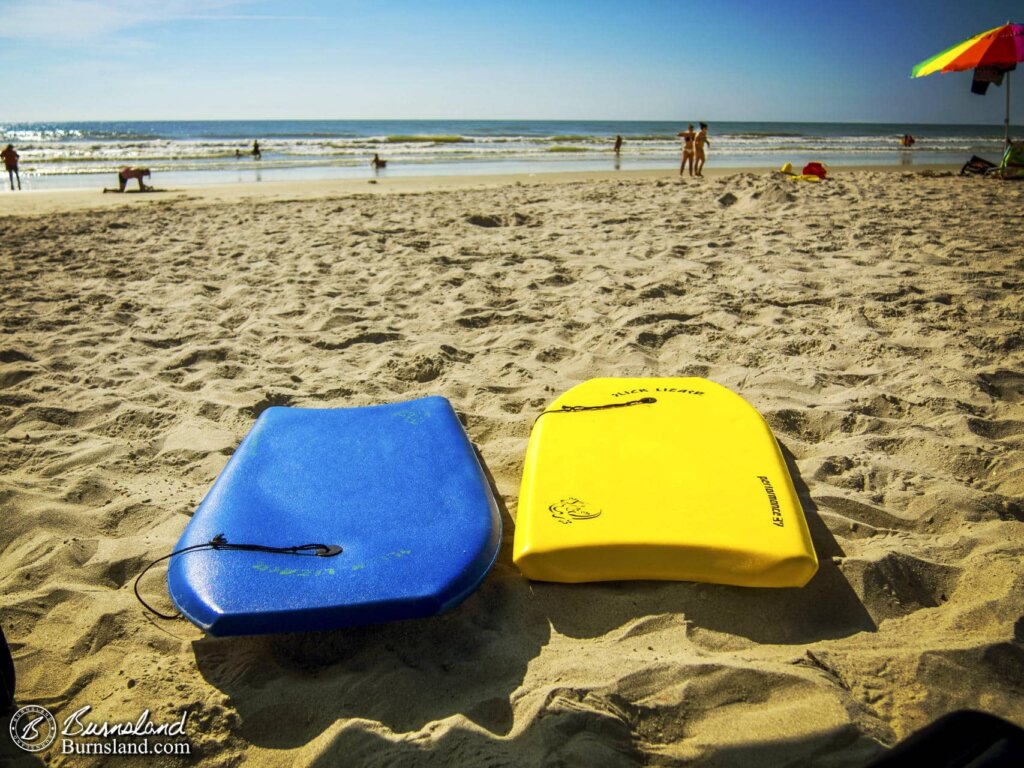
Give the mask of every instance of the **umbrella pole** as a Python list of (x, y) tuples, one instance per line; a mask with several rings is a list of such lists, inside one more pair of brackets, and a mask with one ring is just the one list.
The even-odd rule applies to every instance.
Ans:
[(1007, 146), (1010, 142), (1009, 127), (1010, 103), (1010, 80), (1011, 72), (1007, 71), (1006, 74), (1006, 92), (1005, 96), (1006, 102), (1004, 124), (1004, 141)]

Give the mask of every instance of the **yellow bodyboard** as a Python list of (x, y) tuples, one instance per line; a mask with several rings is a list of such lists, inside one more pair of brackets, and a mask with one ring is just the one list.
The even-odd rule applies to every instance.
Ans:
[(517, 513), (513, 560), (527, 578), (546, 581), (577, 582), (635, 579), (681, 580), (764, 587), (802, 587), (816, 572), (818, 563), (805, 519), (781, 452), (766, 422), (744, 399), (724, 387), (702, 378), (605, 378), (586, 381), (557, 398), (534, 424), (527, 449)]

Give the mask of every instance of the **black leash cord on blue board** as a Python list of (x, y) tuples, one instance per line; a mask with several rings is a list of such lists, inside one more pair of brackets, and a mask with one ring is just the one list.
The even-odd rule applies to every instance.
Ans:
[(287, 547), (273, 547), (256, 544), (239, 544), (229, 543), (222, 532), (213, 537), (209, 542), (188, 546), (172, 552), (150, 563), (136, 578), (134, 584), (134, 593), (139, 602), (154, 615), (163, 619), (174, 619), (179, 618), (181, 614), (165, 614), (155, 609), (142, 598), (139, 592), (139, 583), (143, 576), (154, 566), (175, 556), (192, 551), (203, 550), (234, 550), (323, 557), (332, 557), (340, 554), (343, 550), (341, 546), (316, 543)]
[(566, 413), (576, 413), (584, 411), (601, 410), (648, 404), (653, 404), (657, 402), (656, 398), (652, 397), (645, 397), (637, 400), (599, 405), (589, 406), (584, 406), (562, 405), (560, 408), (541, 412), (535, 419), (534, 424), (544, 415)]

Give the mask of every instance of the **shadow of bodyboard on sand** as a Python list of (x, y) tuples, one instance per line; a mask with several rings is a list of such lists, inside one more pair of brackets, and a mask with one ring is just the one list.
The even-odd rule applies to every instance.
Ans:
[(323, 632), (200, 640), (192, 643), (197, 666), (206, 681), (231, 697), (232, 704), (242, 719), (241, 736), (255, 745), (284, 750), (308, 743), (339, 720), (354, 718), (376, 721), (397, 732), (416, 731), (426, 724), (460, 714), (488, 731), (504, 735), (512, 729), (511, 694), (522, 685), (528, 664), (548, 640), (549, 626), (542, 616), (524, 623), (508, 593), (508, 579), (490, 578), (463, 605), (437, 617)]
[[(822, 522), (789, 453), (785, 452), (821, 563), (818, 574), (803, 589), (754, 589), (705, 584), (665, 582), (630, 582), (595, 584), (555, 584), (526, 581), (511, 563), (512, 522), (499, 495), (495, 494), (504, 523), (501, 549), (493, 571), (465, 603), (438, 617), (326, 632), (200, 640), (192, 643), (198, 668), (208, 682), (228, 695), (242, 720), (241, 735), (252, 744), (279, 749), (297, 748), (347, 719), (367, 719), (400, 734), (458, 714), (497, 737), (509, 734), (513, 724), (511, 695), (522, 686), (529, 663), (550, 640), (551, 628), (571, 638), (597, 638), (625, 625), (664, 614), (676, 614), (693, 627), (776, 644), (808, 643), (877, 628), (831, 558), (843, 551)], [(574, 742), (571, 751), (581, 750), (602, 765), (642, 765), (631, 739), (632, 727), (622, 713), (555, 708), (543, 718), (549, 725), (528, 727), (529, 747), (552, 751), (566, 749), (576, 731), (612, 734)], [(327, 749), (334, 755), (383, 748), (394, 764), (422, 764), (428, 755), (413, 747), (386, 744), (354, 723), (345, 725)], [(506, 754), (504, 742), (456, 728), (442, 739), (452, 748), (437, 747), (440, 754)], [(493, 479), (481, 457), (481, 465), (493, 489)]]
[(802, 507), (819, 560), (819, 570), (805, 587), (784, 589), (735, 587), (727, 585), (650, 581), (579, 584), (533, 583), (534, 595), (558, 632), (576, 638), (596, 638), (628, 623), (664, 613), (681, 614), (692, 627), (742, 637), (758, 643), (781, 644), (805, 644), (877, 630), (877, 625), (832, 558), (845, 554), (820, 517), (816, 506), (790, 452), (783, 447), (783, 453)]
[(479, 588), (464, 603), (436, 617), (320, 632), (200, 640), (193, 643), (196, 663), (205, 680), (228, 695), (242, 719), (241, 732), (246, 741), (269, 748), (290, 749), (306, 744), (339, 721), (352, 718), (376, 721), (398, 733), (415, 731), (427, 724), (459, 714), (492, 734), (507, 735), (513, 723), (511, 696), (522, 684), (529, 663), (550, 639), (550, 624), (530, 598), (528, 587), (511, 565), (511, 521), (504, 503), (494, 489), (493, 476), (477, 453), (502, 517), (503, 533), (498, 560)]

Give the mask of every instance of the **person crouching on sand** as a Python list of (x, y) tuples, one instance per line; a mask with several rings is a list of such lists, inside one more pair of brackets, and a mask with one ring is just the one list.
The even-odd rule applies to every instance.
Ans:
[(0, 154), (0, 158), (2, 158), (10, 179), (10, 189), (14, 192), (15, 184), (15, 178), (17, 178), (17, 189), (21, 191), (20, 176), (18, 169), (19, 154), (14, 149), (12, 144), (8, 144), (4, 150)]
[(138, 167), (134, 168), (128, 167), (124, 167), (119, 170), (118, 177), (119, 188), (117, 190), (104, 188), (104, 193), (109, 192), (117, 192), (124, 193), (129, 179), (137, 179), (139, 186), (139, 191), (150, 191), (154, 188), (143, 183), (143, 177), (148, 177), (152, 175), (149, 169)]
[(702, 177), (702, 172), (705, 162), (705, 146), (711, 146), (707, 136), (708, 124), (700, 122), (700, 130), (697, 134), (694, 140), (695, 150), (695, 176)]

